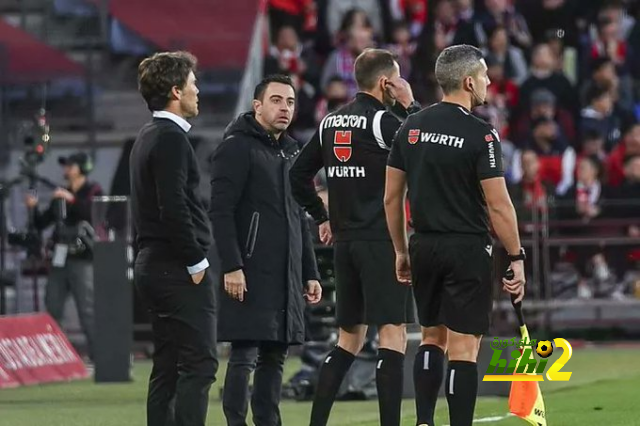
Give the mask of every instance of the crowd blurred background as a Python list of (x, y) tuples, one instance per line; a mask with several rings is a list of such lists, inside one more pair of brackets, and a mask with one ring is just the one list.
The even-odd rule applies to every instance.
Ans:
[[(640, 217), (640, 133), (640, 5), (637, 1), (505, 0), (395, 0), (383, 1), (349, 0), (321, 1), (273, 0), (270, 8), (271, 44), (264, 66), (264, 73), (285, 72), (295, 77), (300, 99), (294, 132), (303, 143), (326, 112), (350, 100), (357, 89), (351, 70), (355, 57), (367, 47), (390, 48), (398, 57), (402, 74), (411, 84), (417, 99), (425, 106), (441, 100), (441, 94), (434, 77), (434, 65), (437, 55), (449, 45), (464, 43), (475, 45), (484, 51), (491, 81), (486, 104), (474, 112), (490, 122), (500, 133), (511, 195), (517, 206), (524, 236), (535, 233), (534, 217), (547, 221), (556, 235), (586, 236), (593, 233), (634, 237), (640, 237), (640, 227), (632, 223), (596, 220)], [(621, 278), (640, 253), (630, 247), (581, 247), (551, 251), (554, 263), (563, 260), (574, 264), (579, 272), (577, 295), (588, 299), (599, 291), (601, 283)], [(604, 293), (620, 296), (621, 292), (611, 288)], [(595, 221), (600, 224), (597, 230), (588, 227)]]
[[(473, 111), (500, 131), (509, 188), (518, 213), (523, 243), (529, 252), (529, 303), (546, 308), (559, 301), (580, 301), (580, 305), (549, 309), (541, 321), (548, 324), (598, 322), (608, 312), (613, 316), (638, 308), (622, 302), (640, 299), (640, 21), (640, 0), (186, 0), (0, 0), (0, 183), (24, 174), (20, 161), (33, 151), (45, 121), (52, 140), (33, 162), (38, 174), (62, 183), (58, 156), (84, 150), (93, 160), (92, 178), (111, 196), (128, 196), (128, 153), (138, 130), (150, 117), (135, 86), (138, 61), (155, 51), (186, 49), (199, 58), (200, 115), (194, 121), (190, 136), (205, 176), (210, 172), (209, 159), (233, 116), (249, 107), (254, 85), (264, 75), (278, 72), (292, 75), (298, 91), (297, 116), (290, 130), (301, 144), (306, 143), (324, 115), (351, 100), (357, 90), (352, 70), (355, 57), (367, 47), (384, 47), (396, 53), (403, 77), (409, 81), (416, 97), (425, 107), (442, 99), (434, 75), (434, 60), (445, 47), (459, 43), (470, 43), (485, 51), (491, 82), (486, 104)], [(25, 183), (4, 194), (8, 229), (23, 229), (27, 223), (24, 202)], [(10, 293), (19, 288), (24, 251), (8, 246), (5, 267), (18, 278), (7, 277)], [(8, 304), (14, 313), (33, 310), (29, 296)], [(202, 179), (201, 197), (209, 203), (208, 177)], [(45, 204), (52, 195), (40, 186), (40, 203)], [(325, 271), (331, 269), (330, 256), (320, 257)], [(144, 321), (142, 310), (136, 303), (136, 323)], [(47, 268), (38, 271), (45, 286)], [(323, 193), (323, 179), (318, 177), (318, 190)]]

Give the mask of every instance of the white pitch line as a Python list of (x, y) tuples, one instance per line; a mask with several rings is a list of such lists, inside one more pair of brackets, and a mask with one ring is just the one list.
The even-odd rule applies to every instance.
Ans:
[[(485, 417), (476, 419), (473, 420), (473, 423), (488, 423), (497, 422), (508, 418), (514, 415), (510, 413), (507, 414), (503, 416), (501, 416)], [(451, 426), (447, 424), (443, 426)]]

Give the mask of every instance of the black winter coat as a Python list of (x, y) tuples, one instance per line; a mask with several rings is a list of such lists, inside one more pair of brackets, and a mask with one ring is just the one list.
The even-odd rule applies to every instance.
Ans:
[(241, 115), (226, 128), (224, 140), (213, 156), (212, 165), (212, 193), (210, 211), (214, 239), (218, 248), (222, 274), (242, 269), (246, 277), (247, 291), (242, 302), (232, 299), (225, 291), (222, 279), (220, 286), (218, 326), (218, 341), (252, 340), (257, 341), (275, 341), (297, 344), (304, 343), (304, 317), (305, 301), (303, 297), (306, 281), (319, 279), (310, 231), (303, 211), (292, 197), (288, 175), (292, 163), (299, 150), (296, 141), (283, 133), (278, 142), (258, 124), (251, 112)]

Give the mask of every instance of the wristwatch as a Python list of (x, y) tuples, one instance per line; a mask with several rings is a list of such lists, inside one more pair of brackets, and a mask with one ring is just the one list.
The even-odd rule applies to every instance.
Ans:
[(507, 255), (510, 262), (513, 262), (522, 260), (522, 261), (526, 260), (526, 256), (525, 249), (521, 247), (519, 252), (517, 255), (513, 255), (509, 254)]

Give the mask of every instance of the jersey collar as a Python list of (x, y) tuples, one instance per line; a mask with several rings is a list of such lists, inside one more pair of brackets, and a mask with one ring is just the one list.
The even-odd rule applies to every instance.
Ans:
[(466, 115), (471, 115), (471, 111), (465, 107), (459, 104), (445, 101), (440, 101), (441, 104), (451, 108), (455, 108), (461, 112)]
[(356, 98), (361, 100), (365, 100), (371, 103), (376, 106), (380, 109), (384, 109), (385, 108), (384, 104), (370, 94), (363, 92), (359, 92), (356, 94)]

